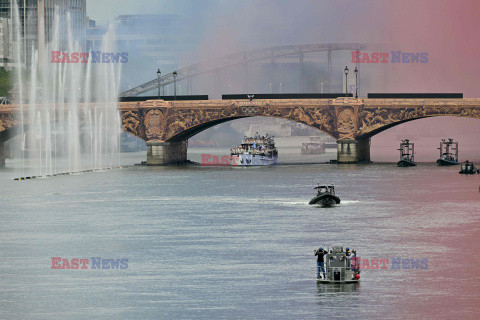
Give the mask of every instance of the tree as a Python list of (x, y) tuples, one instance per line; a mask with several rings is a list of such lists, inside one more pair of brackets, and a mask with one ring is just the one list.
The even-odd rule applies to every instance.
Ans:
[(6, 97), (10, 98), (11, 96), (11, 89), (12, 91), (14, 81), (13, 76), (13, 72), (5, 69), (4, 67), (0, 67), (0, 97)]

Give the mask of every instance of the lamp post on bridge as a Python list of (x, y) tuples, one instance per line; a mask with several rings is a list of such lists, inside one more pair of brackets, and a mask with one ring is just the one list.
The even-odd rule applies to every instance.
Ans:
[(160, 80), (161, 72), (159, 68), (157, 71), (158, 87), (158, 96), (159, 98), (161, 96), (160, 87), (161, 89), (160, 84)]
[(345, 76), (346, 81), (345, 82), (346, 87), (345, 88), (345, 93), (348, 94), (348, 76), (349, 70), (347, 66), (346, 66), (344, 70)]
[(174, 100), (176, 100), (177, 93), (176, 92), (176, 78), (178, 74), (175, 70), (172, 75), (173, 75), (174, 83)]
[(355, 92), (355, 98), (358, 99), (358, 70), (356, 66), (354, 70), (355, 76), (355, 83), (356, 87)]

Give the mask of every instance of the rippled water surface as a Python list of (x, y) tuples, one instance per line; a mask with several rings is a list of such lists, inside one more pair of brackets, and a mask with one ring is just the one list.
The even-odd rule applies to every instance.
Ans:
[[(8, 168), (0, 170), (0, 319), (98, 319), (102, 318), (133, 319), (387, 319), (453, 318), (474, 320), (480, 313), (480, 270), (477, 245), (480, 239), (480, 175), (464, 176), (458, 174), (458, 168), (439, 168), (432, 164), (422, 164), (414, 168), (398, 168), (391, 164), (366, 165), (279, 165), (275, 167), (242, 168), (193, 166), (185, 167), (134, 167), (111, 171), (18, 182), (12, 180), (19, 172)], [(342, 245), (356, 248), (360, 257), (367, 259), (389, 259), (388, 269), (362, 269), (361, 284), (338, 286), (316, 284), (314, 249), (320, 246)], [(111, 270), (52, 270), (51, 257), (74, 258), (128, 258), (128, 268)], [(334, 184), (343, 203), (333, 209), (307, 206), (317, 181)], [(392, 257), (428, 260), (428, 269), (390, 269)]]

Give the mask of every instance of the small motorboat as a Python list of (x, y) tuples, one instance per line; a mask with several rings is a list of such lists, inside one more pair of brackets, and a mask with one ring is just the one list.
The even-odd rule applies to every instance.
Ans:
[(475, 174), (475, 173), (479, 172), (472, 162), (470, 162), (467, 160), (461, 164), (461, 170), (458, 172), (461, 174)]
[(310, 200), (309, 205), (319, 204), (326, 207), (335, 205), (336, 204), (340, 204), (340, 198), (335, 195), (335, 189), (333, 185), (320, 185), (316, 187), (315, 186), (314, 190), (316, 189), (317, 190), (317, 194), (314, 198)]
[(458, 159), (458, 142), (454, 142), (453, 139), (449, 138), (447, 142), (444, 138), (440, 143), (440, 148), (436, 148), (440, 150), (440, 157), (437, 161), (438, 166), (446, 166), (457, 165), (459, 164)]
[(416, 164), (414, 161), (414, 143), (410, 143), (408, 139), (406, 139), (401, 141), (400, 148), (396, 149), (400, 151), (400, 159), (397, 164), (397, 166), (402, 167), (407, 167), (416, 166)]
[(331, 284), (335, 284), (358, 283), (360, 278), (360, 268), (355, 249), (350, 253), (348, 248), (344, 251), (342, 246), (333, 246), (331, 250), (326, 254), (324, 256), (325, 274), (325, 278), (317, 278), (317, 283)]

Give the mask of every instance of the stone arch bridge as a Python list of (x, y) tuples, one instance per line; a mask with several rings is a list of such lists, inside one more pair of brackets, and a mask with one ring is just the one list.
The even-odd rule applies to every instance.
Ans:
[[(187, 140), (196, 134), (218, 124), (240, 118), (259, 116), (281, 118), (305, 124), (318, 129), (336, 138), (338, 145), (338, 163), (370, 162), (370, 138), (374, 135), (396, 125), (417, 119), (436, 116), (456, 116), (480, 119), (480, 99), (370, 99), (338, 98), (330, 99), (241, 100), (168, 101), (154, 100), (119, 103), (123, 130), (144, 140), (147, 144), (147, 163), (151, 165), (162, 165), (187, 161)], [(4, 142), (10, 138), (18, 124), (18, 108), (14, 105), (0, 106), (0, 151)], [(0, 163), (4, 163), (4, 156), (0, 153)]]

